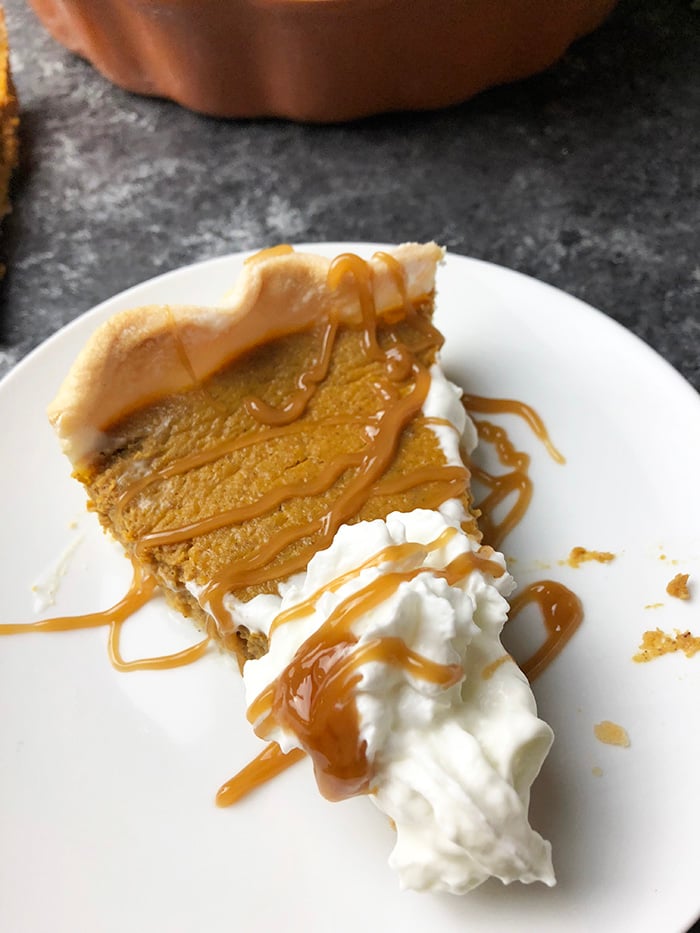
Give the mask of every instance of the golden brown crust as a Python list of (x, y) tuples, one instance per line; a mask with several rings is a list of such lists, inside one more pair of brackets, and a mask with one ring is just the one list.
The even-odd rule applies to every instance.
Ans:
[(18, 103), (10, 71), (8, 40), (3, 11), (0, 6), (0, 220), (10, 209), (8, 191), (11, 174), (18, 162)]
[[(47, 413), (69, 457), (79, 467), (99, 450), (104, 430), (146, 404), (187, 389), (210, 376), (257, 345), (309, 326), (332, 306), (344, 321), (359, 319), (359, 302), (355, 285), (348, 275), (333, 291), (326, 286), (330, 259), (308, 254), (270, 250), (246, 264), (236, 286), (219, 307), (159, 306), (132, 309), (113, 316), (97, 330), (77, 359)], [(405, 244), (391, 251), (404, 267), (409, 299), (416, 301), (433, 292), (436, 266), (443, 256), (442, 248), (432, 244)], [(390, 271), (380, 258), (373, 260), (375, 301), (381, 314), (401, 306), (404, 301)]]

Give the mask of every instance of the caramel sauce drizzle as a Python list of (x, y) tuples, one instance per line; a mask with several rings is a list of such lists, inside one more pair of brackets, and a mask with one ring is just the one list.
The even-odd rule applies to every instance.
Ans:
[(488, 664), (482, 670), (481, 675), (482, 679), (486, 680), (490, 679), (501, 666), (508, 662), (512, 662), (513, 658), (510, 654), (506, 653)]
[(350, 253), (345, 253), (336, 257), (331, 263), (327, 277), (327, 285), (332, 290), (336, 289), (347, 274), (351, 275), (355, 282), (359, 298), (362, 323), (363, 346), (367, 358), (371, 360), (385, 360), (385, 354), (377, 341), (376, 331), (377, 325), (377, 318), (372, 287), (372, 276), (371, 267), (357, 255)]
[[(471, 463), (470, 469), (474, 479), (490, 490), (478, 506), (480, 513), (479, 524), (485, 540), (497, 548), (524, 516), (532, 498), (533, 484), (529, 474), (530, 456), (517, 450), (504, 429), (490, 422), (474, 420), (480, 440), (494, 445), (499, 462), (510, 471), (496, 476)], [(583, 621), (583, 609), (579, 597), (562, 584), (549, 580), (532, 583), (511, 600), (510, 625), (527, 604), (534, 603), (538, 606), (544, 622), (546, 637), (539, 649), (520, 666), (531, 682), (539, 676), (561, 651)], [(511, 399), (496, 399), (464, 394), (462, 401), (468, 413), (509, 414), (521, 417), (543, 444), (554, 461), (562, 465), (567, 461), (554, 445), (541, 418), (530, 405)], [(496, 509), (514, 493), (516, 499), (500, 521), (495, 518)]]
[(463, 398), (463, 403), (468, 412), (486, 414), (513, 414), (523, 419), (533, 432), (537, 439), (541, 441), (554, 461), (562, 465), (566, 463), (565, 458), (552, 442), (543, 420), (533, 408), (525, 403), (517, 400), (488, 398), (464, 393)]
[(530, 603), (534, 603), (540, 608), (546, 631), (546, 639), (537, 651), (520, 666), (527, 677), (532, 682), (545, 670), (562, 650), (583, 621), (583, 608), (579, 597), (562, 584), (550, 579), (533, 583), (526, 587), (511, 600), (510, 624), (514, 621), (522, 610)]
[[(489, 422), (477, 421), (475, 424), (479, 438), (494, 445), (501, 464), (512, 469), (508, 472), (496, 475), (488, 472), (472, 463), (471, 472), (474, 479), (490, 490), (489, 494), (478, 505), (480, 511), (479, 524), (485, 539), (497, 549), (505, 538), (524, 517), (532, 497), (533, 485), (528, 473), (530, 459), (528, 455), (516, 450), (504, 429)], [(515, 492), (515, 500), (502, 519), (495, 521), (495, 510), (510, 497)]]
[(326, 593), (334, 593), (350, 580), (358, 576), (366, 569), (377, 567), (384, 563), (404, 561), (411, 556), (422, 563), (429, 553), (446, 545), (451, 538), (457, 533), (455, 528), (447, 528), (438, 538), (423, 547), (418, 546), (410, 542), (388, 546), (378, 552), (360, 565), (340, 575), (302, 601), (277, 615), (270, 626), (270, 636), (280, 626), (296, 620), (312, 612), (321, 597)]
[(431, 483), (437, 483), (446, 488), (441, 490), (439, 496), (440, 502), (458, 497), (466, 492), (468, 484), (468, 476), (463, 468), (459, 466), (444, 465), (440, 467), (428, 467), (418, 468), (409, 474), (390, 477), (385, 477), (377, 482), (374, 489), (374, 495), (391, 495), (404, 492), (419, 485)]
[(194, 645), (173, 654), (138, 659), (127, 661), (122, 657), (119, 645), (121, 632), (124, 620), (111, 621), (108, 645), (108, 653), (111, 663), (115, 669), (121, 672), (126, 672), (138, 670), (160, 670), (171, 669), (188, 665), (198, 660), (205, 654), (211, 639), (207, 636)]
[(259, 398), (251, 397), (246, 400), (245, 405), (249, 413), (259, 422), (266, 425), (287, 425), (301, 417), (319, 385), (327, 375), (338, 326), (335, 320), (327, 320), (321, 328), (320, 350), (316, 359), (311, 366), (299, 375), (297, 381), (297, 391), (282, 409), (277, 409)]
[[(452, 560), (443, 571), (431, 570), (422, 563), (426, 555), (426, 546), (408, 543), (400, 546), (404, 557), (415, 556), (421, 563), (406, 571), (389, 573), (379, 577), (342, 601), (315, 632), (298, 649), (291, 663), (249, 706), (248, 717), (260, 738), (267, 739), (275, 726), (291, 729), (311, 758), (320, 792), (333, 801), (371, 792), (372, 768), (366, 757), (366, 743), (361, 739), (359, 718), (353, 692), (361, 678), (360, 666), (372, 662), (401, 667), (411, 676), (437, 685), (446, 689), (460, 682), (464, 673), (461, 665), (441, 665), (411, 650), (402, 639), (394, 637), (375, 638), (360, 644), (352, 629), (357, 620), (390, 598), (403, 583), (425, 572), (444, 578), (451, 586), (477, 568), (495, 577), (503, 575), (503, 568), (486, 554), (463, 553)], [(439, 547), (444, 535), (427, 547)]]
[(122, 491), (117, 502), (115, 514), (120, 515), (134, 498), (150, 486), (161, 481), (184, 474), (221, 459), (232, 453), (252, 447), (264, 441), (300, 434), (310, 430), (319, 430), (334, 426), (356, 425), (366, 431), (370, 431), (370, 423), (352, 416), (328, 418), (318, 422), (308, 421), (303, 424), (266, 429), (264, 432), (255, 430), (232, 440), (228, 440), (217, 446), (182, 457), (162, 467), (151, 467), (150, 472), (139, 479), (131, 481)]
[[(373, 487), (393, 461), (402, 430), (422, 407), (430, 384), (430, 376), (425, 368), (416, 362), (414, 366), (414, 385), (409, 394), (397, 400), (378, 415), (376, 434), (369, 444), (353, 476), (343, 489), (326, 515), (303, 525), (286, 529), (246, 558), (216, 574), (203, 591), (203, 597), (208, 603), (211, 612), (220, 624), (226, 625), (228, 616), (224, 604), (226, 594), (237, 587), (254, 585), (286, 577), (305, 568), (313, 553), (330, 545), (338, 528), (357, 514), (373, 492)], [(295, 555), (272, 567), (270, 562), (289, 545), (307, 538), (315, 538), (312, 542)]]
[(301, 481), (276, 487), (253, 503), (221, 512), (204, 519), (164, 531), (147, 533), (141, 537), (135, 549), (138, 557), (150, 548), (162, 545), (175, 544), (190, 540), (196, 536), (240, 523), (272, 510), (289, 499), (321, 493), (325, 491), (349, 468), (360, 465), (362, 460), (361, 454), (344, 458), (340, 458), (321, 475), (312, 480)]
[(282, 243), (277, 245), (260, 250), (252, 254), (244, 260), (244, 265), (253, 265), (259, 261), (277, 256), (288, 255), (295, 251), (291, 245)]
[(0, 636), (20, 634), (39, 631), (46, 632), (60, 632), (110, 626), (108, 647), (109, 657), (114, 667), (120, 671), (168, 669), (192, 663), (203, 655), (209, 642), (207, 637), (194, 646), (173, 654), (129, 661), (125, 661), (120, 653), (119, 643), (122, 626), (127, 619), (153, 598), (157, 584), (154, 578), (150, 576), (138, 565), (134, 563), (134, 573), (132, 583), (126, 595), (112, 607), (101, 611), (79, 615), (52, 618), (33, 623), (10, 623), (0, 624)]
[[(493, 423), (473, 419), (480, 439), (493, 445), (501, 464), (511, 470), (502, 474), (493, 474), (473, 464), (469, 466), (475, 480), (491, 491), (479, 505), (481, 513), (479, 524), (485, 539), (495, 547), (499, 547), (503, 540), (523, 518), (531, 501), (533, 488), (529, 475), (530, 457), (522, 451), (518, 451), (510, 440), (506, 431)], [(469, 414), (511, 414), (522, 418), (556, 463), (563, 464), (567, 461), (552, 442), (543, 420), (531, 406), (517, 400), (488, 398), (464, 393), (462, 400), (465, 408)], [(515, 498), (511, 506), (498, 522), (495, 517), (496, 510), (514, 494)]]
[(215, 799), (218, 807), (228, 807), (259, 786), (275, 777), (295, 763), (307, 756), (302, 749), (294, 749), (285, 755), (277, 742), (271, 742), (243, 769), (236, 776), (225, 783), (218, 791)]
[(430, 320), (418, 314), (408, 295), (402, 267), (398, 260), (390, 254), (384, 251), (379, 251), (374, 255), (383, 262), (391, 274), (395, 285), (402, 298), (402, 312), (397, 310), (394, 314), (394, 319), (398, 321), (402, 315), (410, 322), (412, 326), (423, 333), (425, 340), (424, 344), (415, 348), (421, 350), (433, 345), (438, 351), (444, 343), (444, 337)]

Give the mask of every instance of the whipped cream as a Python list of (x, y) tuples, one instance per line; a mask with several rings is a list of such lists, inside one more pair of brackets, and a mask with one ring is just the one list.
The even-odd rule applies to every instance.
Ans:
[(478, 441), (476, 427), (467, 414), (461, 400), (463, 393), (461, 388), (447, 379), (439, 363), (434, 363), (430, 369), (430, 386), (422, 408), (422, 415), (427, 418), (432, 418), (450, 422), (452, 427), (442, 424), (433, 424), (431, 427), (436, 436), (448, 464), (463, 466), (462, 450), (469, 454), (476, 448)]
[[(534, 699), (526, 678), (507, 655), (499, 639), (508, 608), (505, 597), (514, 587), (501, 555), (488, 555), (504, 572), (491, 575), (478, 566), (453, 585), (437, 574), (461, 554), (478, 552), (479, 546), (459, 529), (461, 504), (453, 500), (438, 511), (419, 510), (340, 528), (331, 546), (313, 557), (306, 572), (288, 583), (279, 608), (285, 612), (318, 592), (319, 596), (306, 613), (274, 628), (266, 656), (246, 663), (243, 674), (249, 704), (290, 664), (300, 646), (319, 628), (338, 605), (382, 575), (424, 568), (351, 623), (358, 649), (372, 639), (397, 637), (420, 656), (442, 665), (462, 665), (463, 680), (448, 689), (412, 675), (405, 667), (372, 661), (358, 667), (359, 680), (354, 689), (361, 730), (373, 776), (370, 798), (395, 823), (397, 838), (389, 863), (398, 873), (402, 887), (462, 894), (494, 875), (507, 884), (513, 881), (554, 883), (550, 846), (528, 824), (529, 791), (553, 740), (550, 728), (537, 717)], [(367, 566), (368, 556), (409, 541), (422, 545), (391, 561)], [(295, 733), (276, 724), (267, 737), (278, 742), (285, 752), (301, 745)], [(348, 575), (342, 587), (327, 588), (342, 575)]]

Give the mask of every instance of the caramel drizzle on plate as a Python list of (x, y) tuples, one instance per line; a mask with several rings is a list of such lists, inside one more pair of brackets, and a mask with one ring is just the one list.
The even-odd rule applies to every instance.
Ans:
[(127, 661), (122, 658), (119, 643), (123, 623), (152, 599), (157, 585), (154, 578), (146, 574), (142, 568), (135, 564), (132, 583), (126, 595), (111, 608), (83, 615), (52, 618), (33, 623), (0, 624), (0, 635), (22, 634), (39, 631), (44, 632), (60, 632), (109, 626), (108, 650), (111, 663), (119, 671), (169, 669), (192, 663), (203, 655), (209, 642), (208, 636), (192, 647), (173, 654)]
[(552, 442), (542, 418), (532, 407), (523, 402), (512, 399), (489, 398), (465, 393), (462, 398), (465, 407), (470, 413), (491, 414), (512, 414), (521, 418), (530, 428), (537, 439), (541, 441), (554, 461), (562, 465), (566, 463), (565, 458)]
[(306, 757), (306, 753), (300, 749), (294, 748), (287, 754), (283, 753), (277, 742), (272, 742), (267, 744), (259, 754), (242, 770), (218, 790), (216, 797), (216, 805), (222, 807), (227, 807), (233, 804), (259, 786), (267, 782), (281, 773), (295, 763)]
[[(517, 450), (504, 429), (490, 422), (474, 420), (481, 441), (492, 444), (500, 462), (508, 470), (501, 474), (492, 474), (472, 463), (470, 468), (473, 478), (489, 490), (485, 498), (476, 505), (480, 513), (479, 524), (486, 541), (497, 548), (524, 516), (532, 498), (533, 484), (529, 475), (530, 457), (525, 453)], [(530, 681), (534, 681), (559, 654), (583, 621), (583, 607), (578, 596), (562, 584), (551, 580), (536, 581), (526, 587), (511, 600), (509, 619), (511, 625), (528, 604), (534, 604), (538, 607), (545, 627), (545, 640), (535, 653), (520, 666)], [(468, 413), (508, 414), (518, 416), (527, 424), (555, 462), (565, 464), (565, 458), (553, 444), (543, 421), (532, 407), (516, 400), (488, 398), (464, 394), (462, 400)], [(514, 493), (516, 499), (500, 520), (495, 517), (496, 510)]]
[[(492, 474), (472, 463), (471, 470), (473, 478), (491, 491), (479, 504), (480, 515), (479, 524), (485, 539), (497, 549), (506, 537), (523, 518), (532, 499), (533, 485), (529, 473), (530, 458), (527, 454), (516, 450), (504, 429), (489, 422), (475, 421), (478, 435), (481, 440), (494, 445), (501, 464), (511, 469), (503, 474)], [(495, 515), (497, 508), (513, 494), (515, 494), (515, 500), (504, 516), (497, 522)]]
[[(496, 453), (501, 464), (509, 468), (509, 472), (493, 474), (471, 463), (470, 467), (473, 478), (491, 491), (479, 504), (480, 516), (479, 524), (484, 537), (496, 549), (524, 516), (532, 498), (533, 486), (529, 473), (530, 457), (522, 451), (517, 450), (504, 429), (490, 422), (473, 419), (481, 440), (494, 446)], [(532, 407), (522, 402), (511, 399), (500, 399), (464, 394), (461, 401), (469, 414), (510, 414), (518, 416), (527, 424), (555, 462), (565, 464), (565, 459), (552, 442), (543, 420)], [(513, 504), (498, 522), (495, 517), (496, 511), (511, 495), (515, 496)]]
[(562, 584), (550, 579), (533, 583), (526, 587), (511, 600), (510, 623), (529, 604), (535, 603), (540, 610), (546, 630), (546, 639), (536, 652), (521, 665), (522, 670), (532, 683), (551, 663), (562, 650), (583, 621), (583, 608), (579, 597)]

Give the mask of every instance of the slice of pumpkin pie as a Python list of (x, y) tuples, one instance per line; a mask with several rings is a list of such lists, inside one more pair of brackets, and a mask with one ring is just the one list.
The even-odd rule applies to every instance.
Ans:
[(349, 254), (332, 261), (278, 247), (249, 258), (236, 288), (215, 308), (160, 306), (133, 309), (116, 315), (97, 331), (81, 354), (48, 412), (101, 521), (132, 557), (157, 579), (167, 599), (244, 658), (265, 651), (265, 642), (248, 631), (246, 604), (256, 596), (275, 593), (292, 574), (303, 571), (314, 553), (329, 546), (340, 525), (460, 500), (465, 530), (478, 534), (469, 509), (468, 475), (453, 437), (445, 446), (446, 422), (427, 413), (426, 404), (439, 392), (448, 394), (461, 426), (466, 420), (434, 361), (442, 339), (431, 323), (435, 270), (443, 252), (432, 244), (400, 246), (393, 254), (377, 254), (369, 263)]
[(537, 718), (529, 684), (499, 643), (512, 583), (501, 555), (481, 545), (460, 447), (473, 448), (476, 438), (461, 404), (461, 391), (447, 381), (437, 361), (442, 339), (432, 322), (436, 269), (444, 254), (436, 244), (407, 244), (365, 260), (348, 253), (330, 260), (279, 246), (248, 259), (237, 284), (218, 307), (153, 306), (119, 313), (97, 331), (77, 360), (50, 409), (50, 417), (101, 521), (144, 573), (156, 580), (168, 600), (239, 658), (246, 684), (249, 717), (258, 735), (272, 743), (272, 757), (300, 750), (310, 756), (321, 791), (332, 800), (367, 793), (397, 826), (397, 843), (391, 860), (406, 887), (463, 893), (493, 874), (505, 881), (553, 881), (549, 846), (527, 823), (529, 790), (551, 743), (551, 730)]

